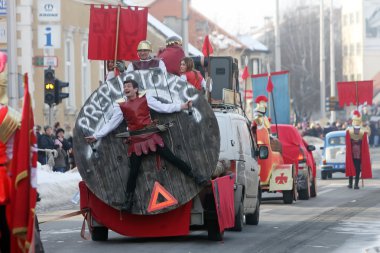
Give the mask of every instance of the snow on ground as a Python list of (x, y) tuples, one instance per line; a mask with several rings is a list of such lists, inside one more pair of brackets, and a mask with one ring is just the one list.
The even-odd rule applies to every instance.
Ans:
[(37, 189), (40, 195), (41, 200), (37, 205), (37, 212), (41, 213), (56, 210), (60, 210), (78, 208), (78, 204), (73, 203), (72, 200), (74, 196), (79, 190), (78, 183), (82, 180), (80, 174), (76, 168), (65, 173), (53, 172), (48, 165), (42, 165), (38, 164), (38, 168), (37, 177), (38, 187)]

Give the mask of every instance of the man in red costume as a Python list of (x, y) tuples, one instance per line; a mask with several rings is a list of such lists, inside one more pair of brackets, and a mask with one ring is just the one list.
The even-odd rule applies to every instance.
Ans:
[(346, 174), (349, 178), (348, 188), (353, 188), (353, 178), (355, 175), (355, 182), (354, 189), (359, 189), (359, 179), (361, 174), (362, 179), (367, 178), (372, 178), (372, 173), (368, 140), (369, 129), (362, 126), (362, 120), (359, 111), (355, 110), (353, 113), (352, 122), (352, 126), (346, 130)]
[(172, 36), (166, 39), (166, 48), (162, 49), (159, 50), (157, 57), (158, 58), (162, 59), (162, 60), (165, 64), (168, 72), (174, 74), (178, 76), (180, 76), (180, 67), (181, 59), (185, 57), (185, 54), (182, 48), (182, 39), (176, 36)]
[(138, 91), (139, 87), (137, 81), (128, 78), (124, 83), (124, 91), (126, 98), (117, 101), (118, 105), (114, 107), (113, 113), (111, 119), (100, 129), (91, 136), (85, 138), (91, 143), (105, 136), (118, 127), (123, 120), (127, 121), (128, 131), (132, 134), (128, 139), (128, 155), (130, 159), (130, 173), (127, 184), (127, 201), (123, 209), (127, 211), (131, 210), (133, 203), (133, 199), (138, 173), (143, 157), (151, 152), (156, 152), (179, 169), (186, 175), (194, 179), (195, 183), (201, 186), (206, 185), (210, 180), (200, 175), (195, 175), (191, 167), (186, 163), (174, 155), (170, 149), (165, 146), (162, 137), (156, 132), (147, 131), (147, 129), (154, 129), (154, 123), (151, 118), (150, 109), (162, 113), (169, 113), (178, 112), (185, 109), (189, 109), (193, 103), (190, 101), (182, 104), (178, 103), (166, 104), (162, 103), (153, 97), (145, 94), (140, 97)]

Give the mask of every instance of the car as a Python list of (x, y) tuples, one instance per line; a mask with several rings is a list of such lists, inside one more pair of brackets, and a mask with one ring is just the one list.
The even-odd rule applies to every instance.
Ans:
[(266, 146), (257, 151), (257, 146), (252, 137), (250, 131), (250, 124), (246, 118), (233, 110), (229, 110), (225, 108), (215, 108), (214, 110), (219, 126), (221, 141), (218, 167), (215, 174), (226, 173), (222, 171), (232, 172), (236, 174), (235, 193), (234, 199), (235, 201), (235, 226), (233, 230), (242, 231), (245, 216), (246, 225), (259, 225), (260, 209), (261, 191), (259, 181), (259, 166), (255, 157), (260, 156), (261, 159), (265, 159), (268, 156)]
[(324, 141), (324, 145), (325, 146), (321, 147), (322, 151), (322, 155), (321, 174), (321, 180), (325, 180), (328, 178), (332, 178), (332, 174), (338, 172), (345, 173), (346, 167), (345, 161), (346, 149), (346, 131), (333, 131), (326, 134)]
[(271, 133), (278, 138), (282, 145), (282, 155), (285, 163), (296, 164), (297, 185), (297, 189), (300, 200), (306, 200), (312, 197), (316, 197), (317, 193), (316, 188), (316, 163), (312, 153), (315, 149), (315, 145), (309, 145), (302, 137), (299, 132), (295, 127), (291, 125), (281, 124), (271, 124)]

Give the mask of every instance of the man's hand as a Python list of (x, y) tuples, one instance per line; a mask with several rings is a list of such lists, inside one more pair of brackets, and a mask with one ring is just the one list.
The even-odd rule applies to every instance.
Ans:
[(125, 71), (126, 67), (124, 62), (122, 61), (117, 61), (116, 66), (120, 72), (121, 73), (123, 73)]
[(88, 143), (92, 143), (97, 141), (97, 139), (93, 136), (87, 136), (89, 137), (85, 137), (85, 138), (87, 142)]
[(188, 101), (187, 102), (182, 104), (181, 107), (182, 110), (186, 109), (190, 109), (192, 106), (192, 101), (190, 100)]

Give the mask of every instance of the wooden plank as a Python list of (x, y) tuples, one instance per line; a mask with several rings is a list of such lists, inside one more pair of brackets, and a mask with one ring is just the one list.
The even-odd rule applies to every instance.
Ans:
[[(102, 84), (89, 98), (83, 106), (77, 119), (74, 131), (74, 150), (80, 174), (90, 190), (99, 198), (107, 204), (120, 210), (122, 205), (126, 200), (125, 191), (129, 173), (129, 160), (127, 156), (127, 146), (121, 138), (116, 138), (115, 133), (125, 131), (125, 123), (121, 124), (114, 132), (96, 142), (92, 147), (85, 142), (84, 136), (89, 136), (102, 127), (111, 117), (115, 101), (121, 97), (122, 87), (122, 81), (129, 77), (139, 82), (141, 91), (145, 91), (150, 95), (156, 97), (164, 103), (184, 102), (190, 99), (193, 100), (193, 113), (190, 117), (186, 111), (170, 114), (163, 114), (152, 112), (152, 118), (157, 119), (162, 123), (174, 121), (175, 125), (165, 132), (161, 134), (167, 147), (177, 156), (186, 162), (199, 174), (209, 178), (215, 169), (219, 155), (220, 143), (219, 128), (213, 111), (205, 99), (194, 87), (171, 74), (167, 78), (161, 73), (146, 70), (129, 73)], [(164, 168), (157, 169), (155, 153), (144, 157), (139, 173), (132, 212), (136, 214), (151, 214), (167, 212), (176, 208), (188, 202), (198, 194), (201, 188), (195, 184), (194, 180), (183, 174), (178, 168), (161, 158), (161, 164)], [(152, 195), (153, 186), (157, 180), (164, 188), (178, 200), (179, 204), (149, 213), (147, 209)]]

